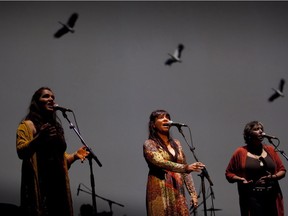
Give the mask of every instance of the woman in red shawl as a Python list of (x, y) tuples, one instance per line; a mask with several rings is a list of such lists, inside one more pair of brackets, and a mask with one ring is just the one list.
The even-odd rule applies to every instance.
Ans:
[(278, 181), (286, 176), (286, 170), (278, 154), (273, 146), (262, 143), (264, 132), (263, 124), (257, 120), (247, 123), (244, 129), (244, 140), (247, 145), (239, 147), (236, 150), (233, 154), (227, 167), (225, 175), (228, 182), (233, 183), (237, 182), (238, 188), (241, 216), (284, 216), (283, 196)]

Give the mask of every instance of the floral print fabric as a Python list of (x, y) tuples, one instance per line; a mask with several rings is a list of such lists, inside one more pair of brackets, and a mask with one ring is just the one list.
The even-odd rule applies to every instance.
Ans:
[(145, 141), (143, 148), (144, 157), (148, 165), (149, 170), (146, 193), (146, 207), (148, 216), (186, 216), (190, 215), (185, 195), (185, 185), (191, 197), (192, 196), (197, 196), (193, 180), (191, 174), (186, 173), (186, 168), (187, 166), (185, 156), (179, 141), (175, 139), (179, 153), (177, 158), (165, 150), (154, 141), (149, 139)]

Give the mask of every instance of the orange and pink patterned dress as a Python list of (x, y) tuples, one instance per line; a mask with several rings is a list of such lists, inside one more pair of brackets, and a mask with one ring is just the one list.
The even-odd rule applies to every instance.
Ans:
[(148, 138), (143, 145), (143, 151), (144, 157), (148, 165), (149, 170), (146, 193), (146, 208), (148, 216), (189, 216), (189, 210), (186, 198), (185, 197), (185, 185), (191, 197), (197, 195), (192, 177), (192, 175), (187, 173), (186, 170), (187, 164), (183, 150), (179, 141), (175, 139), (179, 154), (174, 156), (159, 145), (154, 141)]

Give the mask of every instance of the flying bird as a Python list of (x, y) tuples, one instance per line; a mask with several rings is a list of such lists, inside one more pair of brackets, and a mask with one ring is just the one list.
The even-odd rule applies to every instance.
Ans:
[(78, 14), (77, 13), (73, 13), (68, 20), (66, 24), (59, 21), (59, 22), (62, 26), (63, 27), (59, 29), (54, 35), (55, 38), (59, 38), (65, 34), (69, 32), (73, 33), (75, 32), (74, 27), (76, 22), (78, 18)]
[(173, 55), (169, 53), (167, 54), (171, 57), (170, 58), (166, 60), (165, 65), (169, 65), (170, 67), (173, 63), (180, 62), (178, 63), (182, 62), (181, 59), (181, 55), (184, 48), (184, 45), (183, 44), (179, 44), (176, 50), (174, 51)]
[(270, 102), (274, 101), (276, 98), (280, 97), (284, 97), (284, 92), (283, 92), (285, 81), (284, 79), (281, 79), (279, 85), (278, 89), (272, 88), (274, 90), (274, 94), (271, 95), (268, 100)]

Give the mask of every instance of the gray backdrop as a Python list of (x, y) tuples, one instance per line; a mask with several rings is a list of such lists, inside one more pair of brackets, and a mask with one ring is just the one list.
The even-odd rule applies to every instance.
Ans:
[[(236, 184), (228, 184), (224, 175), (227, 164), (234, 150), (243, 143), (242, 133), (245, 124), (253, 119), (263, 121), (266, 133), (280, 137), (280, 149), (287, 153), (287, 97), (277, 99), (270, 104), (267, 99), (273, 92), (272, 87), (277, 88), (281, 78), (287, 78), (288, 34), (288, 2), (21, 2), (0, 2), (0, 14), (1, 108), (1, 119), (0, 174), (0, 202), (19, 205), (21, 169), (21, 161), (17, 157), (15, 145), (15, 134), (18, 123), (25, 116), (31, 97), (35, 90), (42, 86), (49, 86), (54, 90), (57, 104), (73, 109), (82, 135), (87, 144), (92, 148), (103, 166), (99, 167), (94, 160), (93, 167), (96, 194), (124, 205), (124, 207), (112, 205), (114, 215), (145, 216), (145, 191), (148, 169), (142, 153), (142, 145), (148, 134), (147, 128), (148, 118), (152, 111), (159, 108), (168, 110), (172, 116), (172, 120), (189, 124), (196, 155), (205, 164), (214, 184), (213, 189), (216, 198), (211, 200), (208, 182), (205, 180), (207, 195), (207, 208), (211, 207), (213, 201), (216, 208), (223, 209), (215, 215), (230, 216), (239, 215), (238, 196)], [(75, 215), (79, 215), (79, 206), (85, 203), (92, 203), (91, 194), (81, 191), (77, 197), (77, 188), (80, 183), (83, 190), (90, 189), (90, 173), (88, 161), (82, 164), (77, 161), (70, 170), (70, 179), (75, 211)], [(58, 21), (66, 22), (68, 18), (74, 12), (79, 13), (75, 34), (68, 34), (59, 39), (53, 38), (53, 33), (61, 27)], [(59, 116), (62, 121), (68, 144), (67, 152), (73, 152), (82, 145), (79, 139), (60, 112)], [(169, 52), (173, 52), (178, 43), (183, 43), (185, 47), (182, 58), (183, 62), (175, 64), (170, 67), (164, 65)], [(172, 128), (172, 135), (181, 140), (189, 162), (196, 161), (177, 128)], [(284, 195), (286, 212), (288, 212), (287, 178), (280, 180)], [(98, 212), (110, 210), (107, 201), (96, 198)], [(198, 191), (200, 192), (201, 180), (197, 173), (192, 173)], [(190, 143), (190, 136), (188, 128), (182, 130)], [(203, 205), (201, 205), (197, 215), (203, 215)], [(286, 168), (288, 162), (281, 156)], [(69, 117), (73, 122), (73, 116), (69, 112)], [(200, 194), (200, 202), (204, 197)]]

